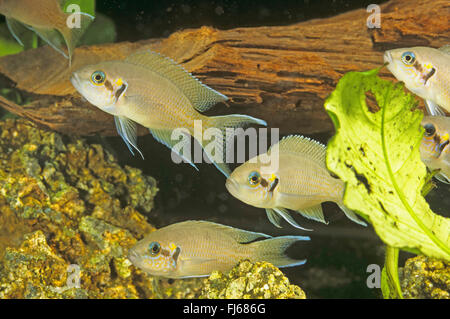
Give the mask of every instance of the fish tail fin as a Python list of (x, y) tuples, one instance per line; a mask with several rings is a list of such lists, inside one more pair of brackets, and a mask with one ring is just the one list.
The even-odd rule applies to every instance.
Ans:
[[(79, 21), (75, 22), (73, 27), (68, 26), (68, 21), (65, 22), (65, 24), (57, 30), (62, 34), (68, 50), (68, 58), (71, 64), (72, 57), (76, 46), (84, 34), (86, 30), (95, 18), (95, 17), (86, 13), (79, 12)], [(71, 15), (69, 13), (68, 17)]]
[[(229, 152), (229, 147), (234, 145), (235, 129), (245, 127), (251, 124), (254, 124), (266, 126), (268, 124), (263, 120), (245, 115), (233, 114), (235, 115), (217, 116), (208, 118), (208, 122), (203, 133), (205, 138), (202, 144), (204, 150), (208, 157), (221, 172), (227, 177), (230, 175), (231, 171), (227, 164), (227, 155)], [(214, 144), (209, 139), (214, 137)], [(208, 132), (209, 129), (215, 129)]]
[(307, 236), (279, 236), (281, 237), (276, 237), (262, 240), (250, 243), (252, 252), (251, 260), (252, 262), (259, 261), (265, 261), (271, 263), (275, 266), (280, 268), (283, 267), (292, 267), (305, 264), (307, 259), (296, 259), (289, 257), (286, 253), (287, 250), (296, 243), (304, 241), (308, 241), (311, 239)]
[(345, 214), (348, 218), (354, 222), (363, 226), (367, 226), (367, 224), (359, 219), (354, 211), (351, 210), (342, 204), (338, 204), (338, 205), (340, 208)]

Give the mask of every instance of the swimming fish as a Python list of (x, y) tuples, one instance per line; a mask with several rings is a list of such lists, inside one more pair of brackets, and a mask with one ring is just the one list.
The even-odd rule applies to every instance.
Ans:
[(425, 129), (425, 133), (421, 143), (420, 150), (421, 158), (425, 165), (432, 170), (440, 169), (439, 173), (434, 176), (443, 183), (450, 184), (450, 143), (449, 139), (450, 129), (450, 117), (438, 116), (425, 116), (422, 121), (422, 125)]
[[(226, 187), (231, 194), (238, 199), (250, 205), (261, 208), (265, 208), (269, 220), (277, 227), (281, 227), (280, 222), (281, 218), (285, 219), (288, 223), (297, 228), (308, 230), (299, 226), (289, 213), (287, 209), (296, 211), (305, 217), (313, 220), (325, 223), (321, 203), (327, 201), (336, 202), (350, 220), (363, 225), (367, 225), (358, 219), (354, 213), (342, 204), (345, 186), (342, 180), (332, 177), (327, 169), (325, 160), (326, 154), (326, 147), (318, 142), (299, 135), (293, 135), (284, 138), (270, 148), (267, 154), (259, 155), (236, 168), (226, 182)], [(270, 167), (266, 160), (262, 160), (261, 156), (270, 156), (272, 163)], [(277, 161), (279, 165), (272, 165), (273, 161)]]
[(290, 267), (304, 264), (306, 260), (296, 260), (286, 256), (285, 251), (296, 242), (310, 240), (310, 237), (296, 236), (290, 236), (272, 237), (266, 234), (247, 231), (207, 221), (186, 221), (167, 226), (152, 232), (130, 249), (128, 253), (128, 259), (137, 267), (151, 275), (177, 279), (184, 278), (208, 276), (213, 270), (228, 271), (242, 259), (248, 259), (252, 262), (261, 261), (267, 261), (278, 267)]
[[(86, 28), (95, 18), (88, 14), (80, 12), (79, 17), (80, 26), (70, 27), (67, 20), (72, 13), (64, 13), (62, 7), (66, 0), (0, 0), (0, 13), (6, 17), (6, 21), (8, 28), (16, 40), (23, 46), (23, 44), (19, 36), (22, 32), (24, 26), (37, 34), (47, 43), (71, 61), (74, 49)], [(68, 56), (59, 47), (57, 39), (60, 34), (63, 37), (68, 49)]]
[(450, 44), (438, 49), (427, 47), (417, 47), (397, 49), (386, 51), (384, 55), (384, 62), (388, 63), (387, 67), (392, 74), (400, 81), (404, 82), (406, 87), (415, 94), (424, 99), (428, 113), (432, 115), (445, 115), (445, 111), (450, 113)]
[[(226, 134), (227, 128), (241, 127), (251, 123), (262, 125), (266, 125), (265, 121), (244, 115), (232, 115), (209, 117), (200, 114), (219, 102), (223, 102), (227, 100), (226, 96), (205, 85), (172, 60), (152, 51), (144, 51), (133, 54), (122, 61), (111, 61), (87, 66), (73, 73), (71, 81), (80, 94), (92, 104), (115, 117), (116, 128), (131, 152), (135, 149), (142, 155), (136, 143), (136, 122), (149, 129), (154, 138), (168, 147), (187, 162), (197, 169), (190, 156), (183, 154), (183, 143), (190, 143), (190, 139), (172, 140), (172, 131), (178, 128), (186, 129), (185, 135), (193, 136), (203, 147), (208, 157), (226, 177), (231, 172), (225, 162), (226, 154), (227, 138), (231, 134)], [(220, 140), (214, 140), (215, 151), (213, 157), (211, 149), (205, 147), (206, 143), (213, 143), (196, 137), (194, 128), (195, 121), (200, 121), (202, 136), (209, 129), (221, 132)]]

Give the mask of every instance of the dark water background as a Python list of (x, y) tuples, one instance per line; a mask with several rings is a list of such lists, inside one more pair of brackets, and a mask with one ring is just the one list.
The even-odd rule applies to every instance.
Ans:
[[(264, 210), (249, 206), (232, 197), (225, 188), (225, 177), (212, 165), (198, 163), (199, 172), (187, 164), (176, 165), (171, 161), (170, 150), (149, 135), (138, 138), (138, 144), (146, 158), (133, 157), (120, 137), (89, 137), (90, 142), (100, 143), (119, 158), (121, 164), (140, 168), (147, 174), (156, 178), (160, 190), (156, 198), (155, 209), (147, 216), (150, 222), (159, 228), (173, 223), (191, 219), (208, 220), (252, 231), (263, 232), (273, 236), (284, 235), (309, 235), (311, 240), (290, 252), (293, 256), (309, 259), (305, 266), (282, 269), (291, 282), (303, 288), (309, 298), (381, 298), (381, 290), (367, 288), (366, 280), (369, 275), (366, 271), (368, 264), (378, 264), (382, 268), (384, 261), (384, 246), (371, 227), (363, 227), (348, 220), (335, 204), (326, 202), (323, 206), (328, 225), (310, 221), (300, 216), (295, 217), (299, 224), (315, 232), (307, 232), (298, 230), (285, 223), (282, 229), (275, 228), (268, 220)], [(317, 18), (324, 18), (358, 8), (365, 8), (372, 3), (381, 3), (386, 1), (317, 0), (289, 1), (258, 0), (181, 1), (97, 0), (97, 11), (114, 19), (117, 27), (118, 41), (137, 41), (142, 39), (166, 37), (175, 31), (207, 25), (220, 29), (253, 26), (286, 25)], [(436, 213), (448, 216), (449, 200), (447, 195), (450, 187), (438, 182), (439, 188), (432, 191), (427, 198)], [(309, 136), (326, 144), (333, 132), (321, 135)], [(411, 255), (401, 252), (400, 266)]]
[[(296, 220), (304, 227), (314, 229), (314, 232), (300, 231), (285, 223), (283, 229), (278, 229), (269, 222), (263, 209), (251, 207), (232, 197), (225, 188), (225, 177), (212, 165), (198, 163), (199, 172), (187, 164), (175, 165), (170, 158), (170, 150), (148, 135), (140, 138), (138, 143), (146, 159), (131, 156), (122, 140), (117, 137), (92, 139), (99, 141), (119, 157), (121, 163), (141, 168), (147, 174), (156, 177), (160, 190), (156, 199), (156, 207), (148, 217), (150, 222), (158, 227), (190, 219), (208, 220), (252, 231), (263, 232), (274, 236), (283, 235), (309, 235), (311, 239), (290, 252), (293, 256), (309, 259), (305, 266), (282, 269), (291, 282), (302, 287), (310, 298), (381, 298), (381, 290), (367, 288), (367, 266), (373, 264), (384, 265), (384, 246), (371, 226), (363, 227), (348, 220), (335, 204), (326, 202), (323, 206), (328, 225), (311, 221), (296, 215)], [(294, 1), (249, 0), (195, 1), (141, 1), (97, 0), (97, 10), (115, 19), (118, 31), (118, 41), (133, 41), (150, 38), (165, 37), (178, 30), (206, 25), (221, 29), (251, 26), (286, 25), (311, 19), (328, 17), (357, 8), (365, 8), (372, 3), (381, 3), (385, 1), (316, 0)], [(436, 213), (448, 216), (449, 199), (447, 195), (450, 187), (438, 182), (438, 188), (431, 192), (427, 199)], [(310, 137), (326, 143), (335, 132)], [(403, 265), (405, 259), (413, 255), (402, 252), (399, 265)]]
[[(229, 195), (224, 185), (226, 179), (214, 166), (206, 164), (198, 164), (200, 171), (195, 171), (189, 164), (176, 165), (170, 159), (170, 150), (148, 135), (140, 138), (138, 143), (143, 151), (146, 160), (131, 156), (120, 138), (103, 138), (99, 140), (120, 158), (121, 163), (138, 167), (158, 180), (160, 191), (156, 200), (156, 207), (149, 217), (150, 222), (159, 227), (190, 219), (204, 219), (248, 230), (262, 232), (272, 235), (309, 235), (312, 240), (290, 252), (295, 256), (308, 258), (308, 263), (303, 266), (283, 270), (292, 283), (302, 286), (310, 298), (381, 298), (380, 289), (371, 289), (367, 287), (366, 280), (369, 275), (366, 271), (368, 264), (384, 265), (384, 246), (371, 227), (362, 227), (348, 220), (335, 204), (326, 202), (323, 206), (328, 225), (310, 221), (300, 216), (295, 218), (302, 226), (314, 229), (314, 232), (300, 231), (286, 224), (283, 229), (277, 229), (268, 221), (264, 210), (248, 206)], [(251, 26), (286, 25), (311, 19), (328, 17), (357, 8), (365, 8), (372, 3), (380, 3), (384, 1), (348, 1), (344, 0), (308, 1), (244, 1), (240, 0), (204, 1), (137, 1), (105, 0), (97, 2), (97, 10), (111, 17), (118, 23), (118, 41), (133, 41), (154, 37), (165, 37), (178, 30), (206, 25), (222, 29)], [(430, 195), (435, 211), (443, 213), (445, 207), (450, 206), (441, 204), (448, 189), (439, 184), (440, 189)], [(325, 143), (332, 136), (333, 132), (317, 136), (310, 136)], [(402, 252), (400, 264), (411, 255)]]

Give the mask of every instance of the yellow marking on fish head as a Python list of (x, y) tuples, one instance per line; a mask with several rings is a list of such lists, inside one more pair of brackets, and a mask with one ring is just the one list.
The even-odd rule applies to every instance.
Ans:
[(176, 249), (177, 249), (177, 245), (173, 244), (175, 243), (170, 243), (169, 245), (169, 249), (171, 253), (171, 256)]

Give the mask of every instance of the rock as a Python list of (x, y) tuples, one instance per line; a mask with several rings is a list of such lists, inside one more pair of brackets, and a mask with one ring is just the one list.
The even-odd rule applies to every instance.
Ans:
[(450, 263), (423, 256), (418, 256), (407, 260), (403, 269), (400, 269), (400, 275), (402, 291), (405, 298), (424, 299), (450, 299)]
[(155, 228), (147, 222), (145, 215), (152, 210), (154, 197), (158, 191), (154, 178), (145, 175), (138, 169), (119, 165), (114, 157), (97, 144), (89, 144), (84, 140), (38, 129), (28, 121), (10, 119), (0, 122), (0, 298), (212, 298), (305, 298), (305, 294), (299, 287), (289, 284), (289, 280), (276, 268), (270, 264), (242, 262), (227, 275), (217, 272), (213, 273), (209, 279), (199, 278), (175, 280), (155, 279), (133, 266), (126, 256), (129, 248)]
[[(143, 277), (137, 280), (131, 264), (126, 257), (127, 251), (138, 239), (155, 229), (144, 217), (153, 207), (153, 200), (158, 190), (154, 178), (144, 175), (139, 169), (128, 167), (122, 168), (114, 157), (97, 144), (89, 144), (84, 140), (38, 129), (28, 121), (10, 119), (0, 123), (0, 251), (0, 298), (152, 298), (151, 288), (147, 294), (138, 292), (136, 286), (145, 285), (151, 287), (150, 279)], [(74, 281), (79, 283), (74, 286), (69, 283)]]
[(267, 262), (257, 262), (253, 264), (245, 259), (234, 267), (227, 275), (220, 272), (213, 272), (209, 278), (205, 282), (200, 298), (215, 299), (252, 299), (256, 298), (273, 299), (306, 299), (306, 295), (300, 287), (290, 284), (289, 281), (278, 268)]

